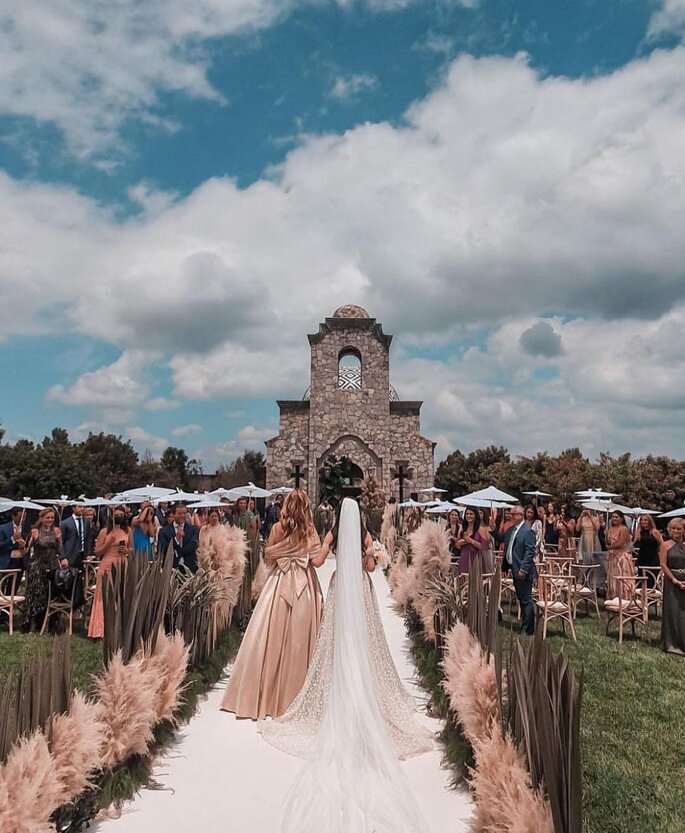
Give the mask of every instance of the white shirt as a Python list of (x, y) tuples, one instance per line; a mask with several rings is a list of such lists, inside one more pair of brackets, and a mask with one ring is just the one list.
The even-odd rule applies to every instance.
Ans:
[(515, 539), (519, 531), (524, 524), (526, 520), (523, 520), (516, 526), (511, 536), (507, 547), (506, 554), (506, 559), (509, 564), (513, 566), (512, 554), (513, 556), (513, 547)]

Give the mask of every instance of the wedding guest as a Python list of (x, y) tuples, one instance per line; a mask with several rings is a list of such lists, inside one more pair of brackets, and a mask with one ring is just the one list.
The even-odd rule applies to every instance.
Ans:
[[(643, 514), (639, 519), (633, 538), (633, 542), (637, 557), (637, 567), (658, 567), (660, 563), (660, 548), (663, 543), (663, 539), (651, 515)], [(655, 581), (653, 573), (647, 572), (648, 587), (653, 588)]]
[(668, 525), (670, 540), (661, 544), (659, 556), (661, 568), (664, 574), (661, 640), (664, 652), (685, 655), (685, 518), (673, 518)]
[(277, 494), (274, 500), (267, 508), (265, 514), (265, 518), (260, 531), (264, 539), (267, 540), (269, 536), (271, 529), (275, 523), (279, 520), (284, 498), (283, 494)]
[[(523, 508), (515, 505), (510, 512), (514, 525), (506, 533), (502, 541), (503, 547), (503, 565), (507, 564), (512, 573), (515, 591), (521, 608), (522, 622), (522, 632), (528, 635), (533, 635), (535, 628), (535, 612), (532, 593), (536, 575), (535, 558), (537, 543), (537, 539), (530, 522), (526, 522)], [(531, 505), (532, 513), (528, 513), (533, 523), (537, 520), (534, 509)]]
[(101, 530), (96, 540), (94, 554), (99, 561), (96, 578), (96, 585), (88, 631), (88, 637), (93, 638), (103, 638), (104, 631), (103, 583), (115, 564), (123, 566), (131, 549), (132, 537), (126, 514), (122, 508), (117, 506), (113, 510), (106, 528)]
[(154, 556), (154, 544), (157, 532), (156, 517), (154, 508), (151, 503), (146, 501), (141, 506), (139, 514), (131, 520), (132, 536), (132, 547), (134, 552), (145, 554), (150, 561)]
[(247, 497), (240, 497), (236, 502), (234, 509), (234, 514), (233, 521), (234, 525), (243, 529), (250, 537), (255, 535), (257, 530), (257, 522), (254, 514), (250, 511)]
[(617, 577), (627, 577), (636, 575), (633, 560), (628, 551), (630, 544), (630, 535), (623, 512), (615, 509), (611, 514), (610, 525), (606, 532), (606, 541), (608, 552), (606, 572), (607, 590), (607, 598), (613, 599), (618, 597), (631, 600), (634, 588), (625, 582), (619, 582)]
[(553, 502), (549, 502), (546, 509), (546, 515), (544, 531), (544, 540), (545, 546), (553, 550), (559, 550), (560, 539), (559, 520), (559, 516), (557, 515), (555, 506)]
[(72, 515), (61, 522), (60, 526), (61, 532), (63, 557), (67, 559), (70, 567), (78, 569), (82, 567), (83, 561), (91, 555), (89, 549), (91, 538), (91, 529), (90, 524), (84, 515), (84, 509), (83, 505), (75, 504), (73, 508)]
[(207, 525), (208, 521), (208, 512), (207, 508), (202, 508), (195, 510), (195, 511), (192, 517), (192, 523), (200, 530)]
[(277, 717), (285, 712), (303, 686), (316, 642), (321, 621), (323, 598), (316, 572), (310, 562), (320, 551), (319, 537), (314, 526), (308, 498), (304, 490), (296, 489), (286, 496), (280, 520), (273, 526), (265, 551), (264, 560), (267, 571), (267, 579), (245, 633), (222, 703), (222, 709), (235, 713), (237, 717), (263, 719), (268, 716)]
[(17, 570), (16, 588), (19, 585), (24, 568), (24, 558), (26, 550), (26, 536), (22, 528), (23, 509), (14, 509), (11, 514), (11, 520), (0, 526), (0, 570)]
[(42, 627), (47, 608), (51, 584), (56, 569), (60, 568), (65, 569), (69, 564), (68, 560), (62, 557), (61, 530), (55, 523), (55, 511), (51, 508), (45, 508), (39, 513), (38, 520), (31, 532), (29, 542), (29, 558), (25, 605), (25, 618), (24, 629), (33, 634)]
[(482, 534), (480, 516), (473, 508), (467, 507), (464, 514), (464, 520), (460, 536), (457, 540), (457, 548), (459, 552), (458, 571), (460, 576), (467, 576), (471, 562), (474, 558), (478, 558), (487, 545), (487, 538)]
[(511, 508), (507, 508), (503, 510), (503, 515), (501, 519), (497, 528), (498, 536), (503, 537), (511, 526), (513, 526), (513, 520), (511, 514)]
[(459, 511), (456, 508), (449, 511), (447, 518), (447, 527), (449, 538), (449, 546), (451, 559), (451, 563), (454, 567), (458, 565), (460, 552), (457, 543), (461, 536), (461, 519)]
[(260, 525), (261, 519), (260, 514), (256, 506), (256, 501), (254, 498), (250, 498), (248, 502), (248, 509), (254, 517), (257, 527), (261, 526)]
[(524, 519), (529, 528), (531, 528), (535, 534), (536, 540), (536, 553), (539, 555), (544, 552), (544, 547), (543, 526), (538, 514), (537, 507), (532, 504), (527, 504), (524, 510)]
[(588, 564), (597, 563), (596, 554), (601, 551), (598, 535), (600, 527), (600, 521), (596, 514), (587, 508), (583, 508), (575, 530), (579, 533), (578, 552), (579, 559), (584, 563)]
[(187, 507), (181, 503), (175, 505), (172, 521), (159, 531), (158, 540), (158, 553), (166, 555), (169, 545), (173, 545), (173, 566), (175, 570), (185, 567), (193, 573), (197, 572), (197, 559), (196, 554), (199, 538), (199, 531), (197, 527), (187, 521)]

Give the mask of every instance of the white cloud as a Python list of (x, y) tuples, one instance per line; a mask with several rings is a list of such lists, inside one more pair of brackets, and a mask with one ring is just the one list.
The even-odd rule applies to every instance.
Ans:
[(163, 397), (153, 397), (144, 403), (144, 409), (151, 411), (155, 411), (174, 410), (178, 408), (180, 404), (179, 400), (170, 399)]
[(53, 385), (45, 394), (46, 401), (73, 406), (81, 406), (102, 409), (115, 409), (126, 410), (138, 407), (148, 394), (148, 386), (140, 376), (150, 364), (152, 357), (140, 351), (124, 351), (114, 363), (94, 371), (86, 372), (67, 388), (62, 385)]
[(190, 424), (178, 426), (172, 429), (171, 434), (175, 437), (183, 437), (202, 432), (202, 427), (198, 424), (192, 423)]
[(341, 75), (336, 78), (330, 92), (330, 97), (338, 101), (352, 101), (356, 99), (364, 92), (374, 89), (378, 86), (378, 81), (376, 77), (370, 74), (359, 73), (361, 74)]
[(648, 36), (655, 37), (666, 32), (674, 32), (678, 34), (685, 34), (685, 0), (662, 0), (660, 7), (651, 17), (648, 29)]
[[(475, 347), (448, 371), (462, 382), (458, 390), (431, 365), (425, 366), (433, 397), (467, 436), (516, 434), (523, 445), (528, 425), (541, 420), (570, 438), (592, 437), (596, 443), (631, 437), (647, 446), (647, 436), (627, 427), (629, 403), (598, 401), (595, 389), (612, 390), (616, 380), (597, 359), (611, 356), (628, 389), (628, 377), (658, 391), (662, 415), (680, 398), (669, 389), (668, 371), (650, 372), (650, 366), (669, 368), (685, 291), (685, 159), (679, 137), (685, 133), (685, 48), (656, 52), (609, 75), (584, 79), (539, 77), (524, 59), (461, 57), (451, 64), (442, 84), (410, 109), (402, 125), (365, 124), (340, 135), (306, 136), (280, 167), (245, 190), (226, 179), (210, 179), (193, 193), (145, 216), (121, 222), (72, 190), (0, 177), (0, 278), (3, 288), (0, 324), (2, 335), (67, 329), (112, 341), (126, 351), (164, 351), (170, 364), (175, 398), (299, 397), (307, 384), (309, 354), (304, 336), (340, 303), (361, 303), (404, 343), (449, 344), (456, 338), (472, 344), (484, 331), (493, 331), (484, 360)], [(539, 360), (521, 351), (520, 337), (544, 319), (562, 339), (565, 381), (531, 382), (530, 397), (512, 395), (508, 373), (512, 355), (523, 368)], [(592, 372), (576, 383), (574, 364), (589, 365), (578, 344), (591, 354)], [(433, 419), (435, 435), (452, 436), (453, 428)], [(677, 434), (664, 430), (658, 438), (682, 444)], [(639, 359), (633, 376), (626, 342)], [(409, 399), (416, 380), (398, 388)], [(62, 402), (68, 396), (64, 386), (53, 395)], [(408, 364), (419, 374), (424, 365)]]
[(138, 426), (134, 426), (126, 428), (126, 437), (131, 440), (137, 450), (142, 451), (149, 450), (154, 454), (160, 454), (167, 448), (169, 444), (167, 439), (153, 434)]
[(58, 4), (48, 0), (5, 0), (0, 17), (0, 109), (7, 113), (53, 123), (63, 132), (71, 151), (82, 157), (111, 150), (120, 128), (128, 119), (136, 119), (158, 127), (175, 128), (162, 114), (159, 99), (160, 92), (180, 92), (189, 96), (223, 102), (223, 97), (207, 79), (208, 56), (204, 48), (206, 40), (271, 25), (291, 8), (289, 0), (145, 0), (144, 4), (135, 0), (107, 3), (84, 0), (64, 0)]
[(278, 433), (276, 428), (258, 428), (252, 425), (247, 425), (240, 429), (233, 439), (193, 451), (191, 457), (202, 460), (206, 469), (216, 468), (222, 464), (229, 464), (246, 451), (260, 451), (265, 454), (265, 441)]

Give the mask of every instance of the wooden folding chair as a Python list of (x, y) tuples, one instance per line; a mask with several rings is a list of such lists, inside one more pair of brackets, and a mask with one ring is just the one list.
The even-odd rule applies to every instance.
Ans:
[(49, 583), (48, 602), (41, 631), (41, 635), (45, 633), (50, 618), (55, 615), (66, 614), (68, 618), (68, 632), (71, 637), (73, 631), (74, 609), (75, 594), (78, 584), (79, 576), (74, 576), (71, 591), (68, 597), (56, 596), (52, 582)]
[(9, 635), (13, 636), (15, 611), (19, 604), (23, 603), (25, 597), (17, 594), (18, 586), (18, 580), (21, 573), (17, 570), (0, 570), (0, 614), (7, 615), (9, 623)]
[(543, 638), (546, 638), (548, 625), (551, 620), (559, 619), (565, 635), (565, 623), (569, 624), (572, 639), (576, 642), (576, 637), (573, 619), (573, 604), (575, 581), (573, 576), (564, 576), (561, 580), (559, 575), (542, 572), (539, 576), (538, 591), (538, 598), (535, 602), (540, 616), (543, 620)]
[(664, 574), (660, 567), (641, 566), (637, 568), (639, 574), (644, 575), (647, 579), (647, 583), (646, 592), (648, 604), (648, 608), (654, 607), (655, 616), (659, 617), (659, 605), (663, 605), (663, 590)]
[(574, 618), (576, 617), (578, 605), (582, 603), (586, 604), (586, 614), (589, 614), (591, 604), (595, 609), (599, 620), (600, 617), (600, 610), (598, 600), (597, 587), (597, 583), (592, 572), (599, 569), (599, 565), (595, 564), (573, 564), (572, 567), (575, 579), (575, 584), (573, 600)]
[(616, 580), (619, 584), (619, 596), (613, 599), (605, 600), (604, 607), (608, 614), (606, 630), (608, 636), (610, 623), (618, 617), (619, 637), (619, 645), (622, 644), (625, 625), (630, 623), (633, 636), (635, 636), (635, 623), (643, 626), (645, 633), (648, 639), (648, 621), (649, 601), (647, 595), (647, 584), (648, 580), (646, 576), (615, 576)]

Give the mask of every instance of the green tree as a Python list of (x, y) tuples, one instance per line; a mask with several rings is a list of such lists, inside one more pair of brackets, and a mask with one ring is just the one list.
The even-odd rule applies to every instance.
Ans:
[(167, 447), (163, 453), (160, 460), (162, 467), (170, 476), (174, 478), (175, 485), (181, 488), (186, 488), (188, 484), (188, 464), (189, 462), (187, 454), (183, 449), (175, 447)]
[(84, 451), (93, 469), (94, 487), (93, 492), (99, 495), (118, 492), (135, 486), (140, 476), (138, 455), (129, 441), (125, 441), (118, 435), (101, 433), (90, 434), (83, 444)]
[(257, 486), (265, 489), (266, 481), (266, 462), (263, 452), (247, 450), (230, 464), (221, 464), (217, 471), (217, 479), (218, 485), (227, 488), (232, 488), (252, 482)]

